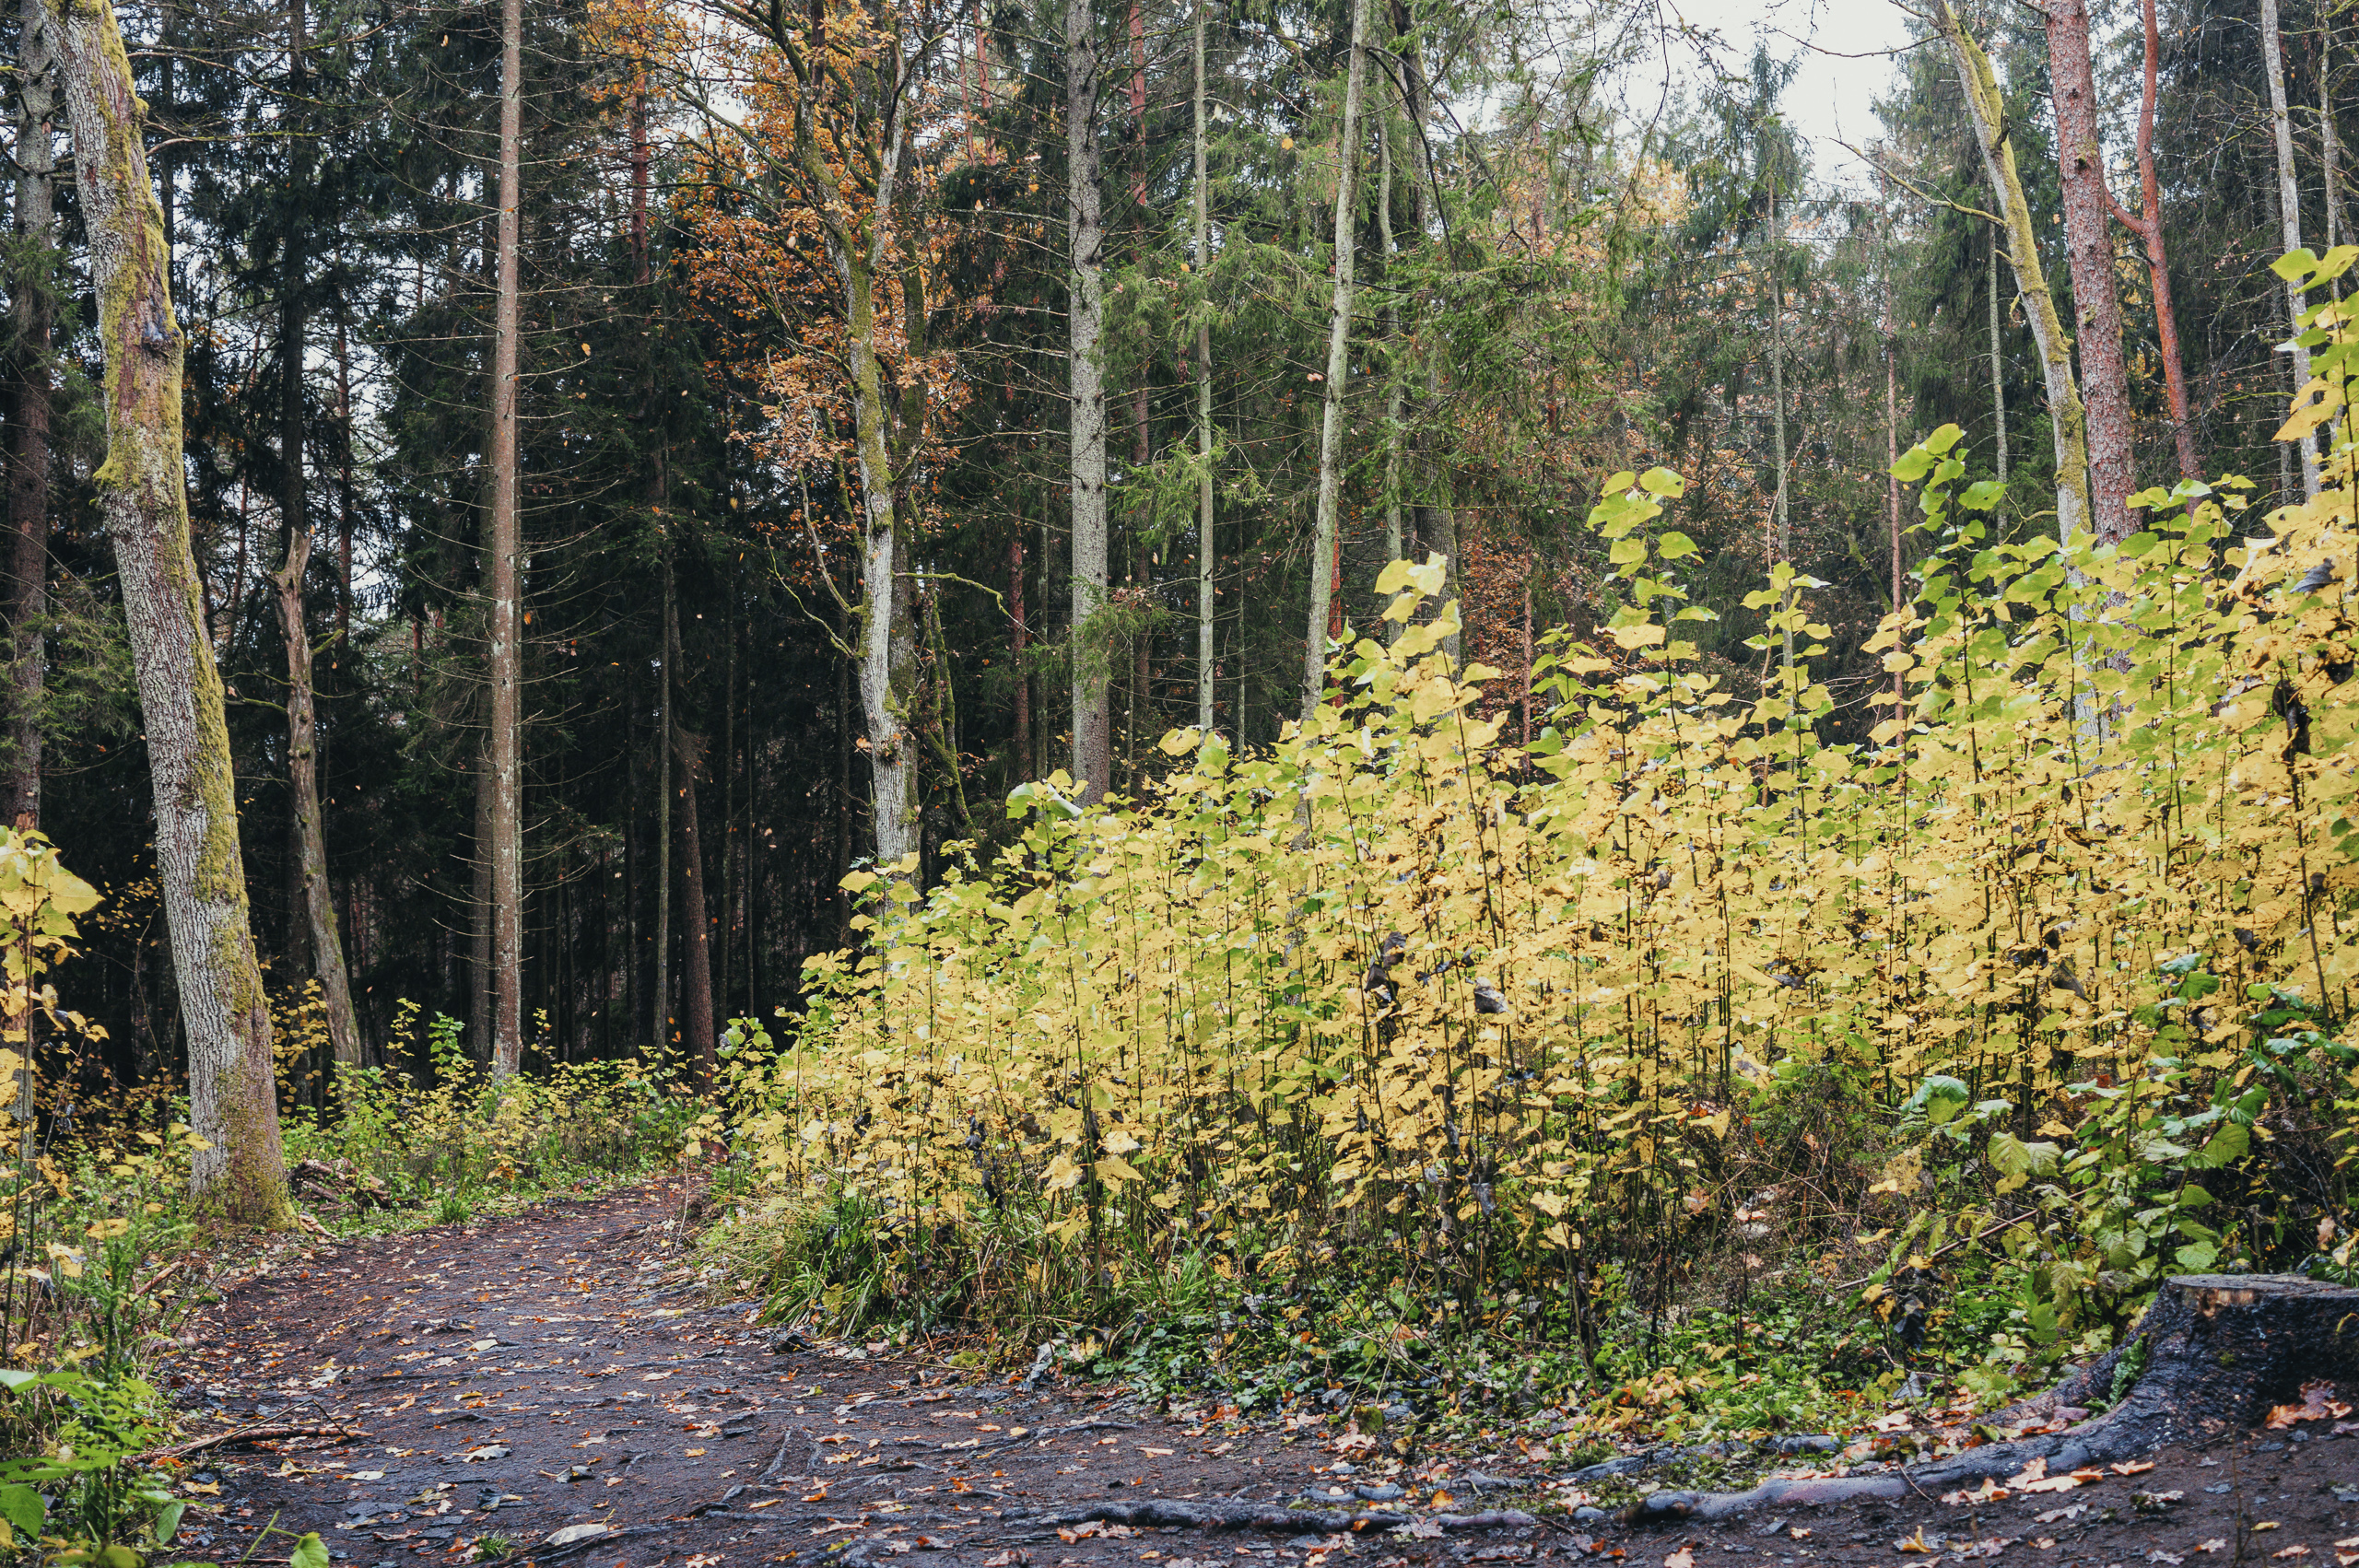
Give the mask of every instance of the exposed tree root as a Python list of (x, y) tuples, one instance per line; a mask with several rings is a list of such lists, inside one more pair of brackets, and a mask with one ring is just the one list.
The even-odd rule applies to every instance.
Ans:
[[(2175, 1276), (2161, 1288), (2144, 1317), (2120, 1346), (2044, 1393), (1978, 1422), (1978, 1428), (2007, 1430), (2071, 1419), (2066, 1429), (1984, 1445), (1947, 1457), (1882, 1474), (1768, 1481), (1744, 1492), (1657, 1492), (1625, 1510), (1624, 1521), (1725, 1518), (1762, 1506), (1817, 1505), (1870, 1498), (1891, 1499), (2015, 1475), (2037, 1458), (2049, 1475), (2125, 1459), (2173, 1444), (2199, 1445), (2259, 1420), (2272, 1402), (2292, 1398), (2304, 1381), (2359, 1375), (2359, 1291), (2292, 1276)], [(2083, 1420), (2086, 1407), (2115, 1397), (2118, 1373), (2126, 1386), (2106, 1414)]]

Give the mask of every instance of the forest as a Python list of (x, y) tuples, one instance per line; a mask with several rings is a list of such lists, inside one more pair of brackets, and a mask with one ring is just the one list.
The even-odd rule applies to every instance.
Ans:
[(22, 0), (14, 12), (0, 413), (6, 484), (0, 883), (12, 1136), (0, 1345), (14, 1431), (57, 1434), (203, 1300), (189, 1248), (437, 1223), (661, 1168), (704, 1183), (701, 1279), (800, 1332), (979, 1336), (976, 1366), (1063, 1367), (1265, 1407), (1310, 1384), (1464, 1414), (1578, 1410), (1576, 1438), (1845, 1430), (1898, 1397), (1989, 1410), (2121, 1346), (2174, 1274), (2288, 1273), (2359, 1285), (2346, 1165), (2357, 1155), (2359, 439), (2341, 118), (2359, 114), (2359, 22), (2328, 0), (1945, 0), (1905, 13), (1856, 146), (1813, 135), (1794, 84), (1843, 29), (1714, 30), (1664, 3), (1391, 0)]

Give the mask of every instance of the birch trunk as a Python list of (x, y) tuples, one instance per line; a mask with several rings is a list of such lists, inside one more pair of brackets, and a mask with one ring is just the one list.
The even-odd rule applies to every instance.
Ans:
[(513, 1074), (522, 1063), (522, 816), (521, 766), (521, 608), (517, 403), (521, 297), (520, 265), (522, 0), (503, 0), (501, 14), (502, 63), (497, 234), (497, 280), (489, 462), (491, 487), (486, 578), (489, 588), (487, 674), (490, 689), (488, 736), (492, 1071), (496, 1077)]
[(2007, 430), (2002, 337), (2002, 312), (1999, 276), (2001, 244), (1997, 231), (1990, 233), (1988, 263), (1988, 303), (1991, 387), (1994, 418), (1994, 451), (1997, 479), (2003, 488), (2008, 479), (2010, 464)]
[(1106, 479), (1107, 410), (1102, 359), (1104, 234), (1101, 211), (1100, 158), (1096, 113), (1099, 91), (1099, 68), (1095, 25), (1089, 0), (1066, 0), (1065, 22), (1070, 250), (1069, 363), (1073, 679), (1073, 773), (1084, 802), (1099, 800), (1110, 782), (1111, 740), (1109, 687), (1110, 649), (1103, 626), (1090, 624), (1106, 603), (1108, 530)]
[(14, 636), (10, 772), (6, 782), (6, 822), (39, 826), (44, 739), (41, 713), (45, 685), (45, 636), (52, 371), (50, 362), (56, 293), (53, 253), (55, 246), (53, 57), (46, 0), (24, 0), (21, 11), (15, 157), (18, 170), (15, 228), (20, 249), (11, 286), (18, 356), (12, 380), (7, 486), (13, 592), (9, 612)]
[(194, 1130), (210, 1145), (193, 1159), (191, 1182), (202, 1206), (232, 1223), (283, 1228), (291, 1219), (275, 1096), (271, 1026), (252, 944), (221, 683), (202, 623), (199, 582), (190, 546), (182, 442), (182, 373), (186, 344), (171, 308), (161, 213), (142, 146), (142, 111), (112, 8), (105, 0), (63, 0), (50, 10), (50, 31), (73, 141), (105, 364), (108, 457), (92, 476), (101, 515), (115, 548), (150, 759), (156, 823), (155, 846), (186, 1032)]
[(1302, 718), (1308, 724), (1322, 696), (1332, 590), (1331, 572), (1336, 555), (1343, 439), (1343, 404), (1348, 383), (1350, 326), (1354, 304), (1358, 157), (1365, 71), (1365, 36), (1367, 0), (1354, 0), (1342, 123), (1338, 142), (1338, 181), (1333, 228), (1333, 275), (1323, 398), (1310, 597), (1308, 620)]
[(313, 686), (313, 654), (304, 614), (303, 581), (313, 543), (308, 530), (291, 534), (286, 562), (273, 579), (288, 669), (288, 764), (293, 812), (293, 846), (298, 858), (297, 889), (302, 904), (289, 916), (308, 927), (313, 975), (320, 983), (335, 1063), (341, 1069), (366, 1065), (326, 862), (316, 761), (316, 720)]
[[(1216, 661), (1215, 499), (1209, 320), (1200, 319), (1196, 330), (1194, 361), (1197, 436), (1201, 471), (1198, 483), (1199, 544), (1197, 657), (1197, 727), (1205, 737), (1215, 733)], [(1193, 9), (1192, 146), (1194, 167), (1192, 240), (1195, 270), (1203, 287), (1209, 287), (1209, 173), (1206, 98), (1206, 0), (1197, 0)], [(1199, 309), (1210, 310), (1209, 296)]]
[(1954, 9), (1943, 0), (1934, 20), (1951, 53), (1977, 142), (2007, 237), (2009, 257), (2041, 363), (2050, 414), (2057, 477), (2056, 509), (2060, 540), (2068, 542), (2091, 524), (2090, 480), (2085, 415), (2072, 369), (2071, 351), (2042, 267), (2012, 144), (2004, 135), (2004, 103), (1988, 56), (1966, 32)]
[[(2260, 30), (2276, 155), (2282, 244), (2286, 253), (2301, 249), (2299, 196), (2292, 138), (2277, 0), (2260, 0)], [(2286, 284), (2294, 382), (2297, 396), (2311, 378), (2309, 351), (2294, 341), (2301, 333), (2300, 320), (2306, 309), (2306, 292), (2299, 282), (2289, 278)], [(2316, 432), (2306, 429), (2298, 442), (2304, 500), (2316, 500), (2320, 487)]]
[(2135, 487), (2131, 413), (2108, 213), (2111, 199), (2103, 162), (2091, 53), (2090, 21), (2085, 0), (2051, 0), (2046, 11), (2067, 254), (2076, 320), (2075, 344), (2079, 363), (2092, 521), (2101, 540), (2118, 541), (2131, 531), (2126, 498)]
[[(1777, 183), (1774, 174), (1769, 186), (1770, 295), (1772, 316), (1771, 358), (1773, 402), (1773, 435), (1777, 476), (1773, 498), (1775, 536), (1772, 556), (1775, 561), (1790, 561), (1789, 485), (1784, 378), (1784, 306), (1779, 259), (1781, 241)], [(1784, 673), (1790, 679), (1793, 666), (1793, 638), (1790, 626), (1781, 633)], [(1794, 592), (1790, 586), (1782, 597), (1780, 612), (1791, 611)]]

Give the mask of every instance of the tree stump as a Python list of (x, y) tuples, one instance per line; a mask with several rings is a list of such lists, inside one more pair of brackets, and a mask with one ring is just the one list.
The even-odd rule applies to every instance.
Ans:
[[(1890, 1498), (2007, 1478), (2040, 1458), (2049, 1475), (2132, 1457), (2171, 1444), (2201, 1446), (2259, 1422), (2273, 1404), (2294, 1402), (2303, 1384), (2322, 1379), (2359, 1383), (2359, 1290), (2287, 1275), (2187, 1275), (2169, 1278), (2123, 1344), (2044, 1393), (1976, 1422), (1977, 1428), (2017, 1429), (2068, 1420), (2065, 1430), (1983, 1445), (1895, 1473), (1766, 1482), (1744, 1493), (1654, 1492), (1625, 1512), (1628, 1518), (1727, 1517), (1756, 1506), (1825, 1504), (1872, 1497)], [(2136, 1370), (2114, 1401), (2116, 1373), (2126, 1364)], [(2089, 1419), (2087, 1408), (2110, 1403), (2105, 1413)]]
[(2126, 1363), (2138, 1370), (2107, 1414), (2073, 1430), (2097, 1459), (2110, 1459), (2175, 1443), (2200, 1445), (2262, 1420), (2271, 1405), (2293, 1400), (2304, 1382), (2359, 1378), (2359, 1290), (2288, 1275), (2186, 1275), (2167, 1279), (2139, 1324), (2122, 1344), (2043, 1395), (1986, 1419), (1982, 1424), (2006, 1426), (2051, 1418), (2064, 1409), (2112, 1402), (2117, 1371)]

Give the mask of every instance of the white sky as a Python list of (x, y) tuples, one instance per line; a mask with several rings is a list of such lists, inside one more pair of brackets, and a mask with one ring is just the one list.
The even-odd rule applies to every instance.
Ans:
[(1839, 145), (1865, 146), (1880, 129), (1872, 107), (1876, 97), (1887, 91), (1894, 58), (1875, 52), (1896, 49), (1907, 41), (1907, 16), (1890, 0), (1662, 0), (1673, 13), (1697, 27), (1718, 30), (1729, 45), (1731, 64), (1742, 64), (1756, 37), (1765, 37), (1773, 57), (1801, 60), (1800, 68), (1783, 100), (1787, 115), (1812, 147), (1815, 174), (1825, 182), (1851, 186), (1868, 184), (1867, 170)]

